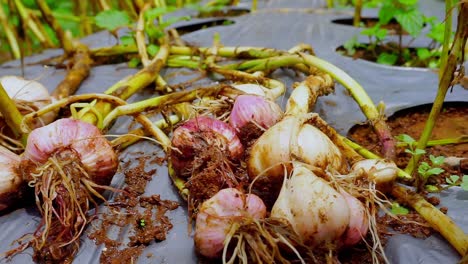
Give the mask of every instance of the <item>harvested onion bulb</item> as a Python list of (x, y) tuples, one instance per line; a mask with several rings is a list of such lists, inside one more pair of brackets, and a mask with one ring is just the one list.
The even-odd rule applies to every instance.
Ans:
[(5, 148), (0, 146), (0, 205), (0, 211), (7, 209), (19, 196), (19, 189), (22, 182), (22, 178), (18, 172), (18, 168), (20, 161), (20, 157), (14, 153)]
[(346, 230), (341, 239), (341, 245), (346, 247), (355, 245), (363, 239), (367, 233), (369, 226), (368, 220), (368, 216), (365, 208), (361, 201), (356, 198), (345, 191), (344, 190), (340, 190), (341, 195), (344, 197), (350, 210), (350, 217), (349, 224)]
[(350, 222), (350, 209), (345, 198), (337, 191), (325, 180), (317, 176), (303, 164), (298, 162), (294, 162), (293, 167), (292, 176), (286, 180), (274, 205), (271, 211), (271, 217), (287, 219), (297, 233), (303, 240), (306, 245), (315, 246), (327, 243), (335, 244), (345, 232)]
[(265, 130), (278, 122), (282, 117), (283, 113), (280, 107), (276, 103), (264, 98), (265, 97), (254, 95), (239, 95), (236, 99), (230, 114), (229, 123), (233, 128), (240, 132), (240, 137), (243, 138), (243, 135), (253, 133), (248, 130), (260, 130), (259, 136)]
[[(20, 167), (23, 177), (35, 191), (37, 206), (43, 218), (37, 230), (28, 243), (34, 248), (34, 259), (39, 262), (53, 262), (61, 263), (76, 254), (79, 248), (80, 237), (91, 218), (86, 214), (92, 205), (96, 205), (96, 198), (104, 199), (100, 193), (105, 189), (113, 189), (107, 186), (110, 182), (117, 169), (118, 161), (116, 154), (109, 143), (95, 126), (79, 120), (69, 119), (60, 119), (48, 125), (34, 130), (30, 133)], [(18, 252), (26, 247), (22, 244)]]
[(366, 159), (357, 162), (352, 166), (352, 170), (358, 172), (364, 173), (365, 177), (366, 177), (371, 181), (375, 182), (377, 188), (381, 191), (386, 192), (393, 184), (397, 177), (398, 172), (398, 168), (394, 162), (389, 160), (377, 159)]
[(219, 257), (224, 248), (226, 239), (231, 232), (245, 220), (260, 219), (265, 217), (266, 213), (266, 208), (262, 201), (258, 196), (251, 194), (242, 194), (239, 190), (232, 188), (228, 188), (220, 191), (215, 195), (203, 203), (200, 208), (196, 219), (195, 234), (195, 245), (198, 252), (202, 255), (211, 258)]
[[(15, 76), (5, 76), (0, 79), (1, 83), (7, 93), (14, 101), (21, 114), (26, 114), (40, 109), (46, 106), (52, 102), (52, 99), (47, 89), (43, 85), (36, 81), (31, 80), (27, 80), (21, 77)], [(55, 112), (50, 112), (35, 120), (33, 124), (35, 128), (48, 124), (55, 118)]]
[(95, 184), (108, 185), (116, 171), (118, 164), (118, 160), (117, 156), (109, 142), (102, 136), (98, 128), (88, 123), (79, 120), (71, 119), (60, 119), (48, 125), (34, 130), (33, 130), (29, 136), (22, 160), (33, 163), (37, 166), (48, 162), (50, 158), (55, 157), (62, 156), (67, 159), (71, 158), (76, 159), (75, 161), (80, 163), (88, 176)]
[(243, 147), (233, 128), (227, 124), (211, 117), (204, 116), (200, 116), (187, 121), (176, 129), (173, 134), (172, 142), (172, 146), (178, 150), (171, 151), (171, 159), (172, 165), (178, 176), (189, 176), (193, 170), (193, 162), (194, 158), (201, 153), (207, 151), (210, 147), (214, 147), (219, 150), (225, 152), (226, 157), (231, 160), (239, 159), (243, 154)]
[(343, 156), (339, 150), (327, 136), (318, 129), (311, 125), (306, 123), (306, 118), (297, 116), (287, 116), (266, 131), (255, 143), (252, 147), (248, 161), (248, 170), (249, 176), (253, 179), (261, 174), (266, 175), (274, 181), (282, 181), (284, 174), (284, 165), (289, 171), (293, 160), (298, 160), (323, 169), (329, 168), (338, 171), (343, 171), (346, 166)]
[(211, 117), (201, 116), (189, 120), (177, 128), (173, 133), (172, 144), (173, 149), (170, 153), (170, 163), (176, 177), (188, 178), (184, 187), (189, 191), (190, 195), (188, 202), (189, 212), (196, 212), (196, 208), (204, 201), (210, 198), (223, 188), (234, 188), (247, 178), (236, 172), (239, 168), (240, 159), (244, 153), (244, 149), (234, 129), (226, 123)]

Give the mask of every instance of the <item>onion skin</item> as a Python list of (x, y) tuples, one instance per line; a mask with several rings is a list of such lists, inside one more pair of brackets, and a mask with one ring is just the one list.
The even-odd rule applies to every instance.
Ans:
[(118, 160), (117, 156), (109, 142), (102, 136), (98, 128), (86, 122), (73, 119), (67, 118), (65, 119), (60, 119), (46, 126), (34, 130), (30, 133), (22, 160), (25, 161), (30, 161), (36, 164), (43, 164), (55, 153), (64, 150), (70, 150), (76, 153), (88, 174), (95, 183), (102, 185), (109, 185), (110, 182), (118, 167)]
[[(48, 91), (43, 85), (36, 81), (32, 80), (27, 80), (18, 76), (3, 76), (0, 80), (7, 93), (15, 102), (23, 115), (40, 109), (50, 104), (53, 100)], [(50, 112), (35, 120), (32, 127), (36, 128), (51, 123), (55, 117), (56, 112)]]
[(253, 145), (250, 154), (247, 165), (250, 178), (253, 179), (262, 173), (272, 178), (272, 181), (283, 180), (285, 166), (290, 172), (292, 160), (298, 160), (314, 166), (320, 167), (324, 169), (328, 166), (338, 171), (343, 171), (346, 165), (343, 155), (328, 137), (319, 130), (311, 125), (306, 123), (303, 118), (296, 116), (287, 116), (266, 131)]
[(252, 122), (264, 129), (267, 129), (278, 122), (282, 117), (283, 113), (280, 107), (276, 103), (266, 99), (262, 96), (250, 95), (239, 95), (236, 99), (233, 106), (229, 120), (229, 124), (238, 131), (241, 131), (242, 127)]
[(350, 221), (350, 210), (344, 197), (332, 187), (323, 179), (317, 176), (303, 164), (294, 161), (293, 173), (290, 179), (286, 180), (276, 202), (271, 211), (271, 217), (287, 219), (297, 233), (303, 240), (306, 245), (313, 246), (317, 246), (326, 243), (335, 243), (345, 233)]
[(211, 258), (219, 257), (224, 247), (224, 242), (233, 225), (237, 222), (240, 223), (246, 218), (255, 219), (263, 219), (266, 215), (266, 208), (261, 199), (257, 196), (253, 194), (244, 194), (238, 190), (233, 188), (228, 188), (220, 191), (211, 198), (205, 201), (201, 206), (197, 215), (196, 222), (194, 239), (197, 252), (206, 257)]
[(389, 160), (381, 159), (367, 159), (356, 162), (351, 169), (356, 172), (361, 170), (368, 179), (375, 182), (378, 189), (383, 192), (386, 193), (391, 190), (391, 188), (397, 177), (398, 172), (398, 168), (394, 162)]
[(211, 145), (215, 144), (219, 146), (220, 150), (227, 150), (228, 158), (232, 160), (237, 160), (243, 155), (244, 149), (234, 129), (227, 124), (217, 119), (205, 116), (200, 116), (187, 121), (176, 129), (173, 134), (172, 141), (172, 146), (180, 151), (171, 151), (171, 159), (172, 165), (176, 173), (180, 176), (190, 173), (191, 163), (196, 153), (194, 146), (196, 140), (202, 140)]
[(20, 157), (2, 146), (0, 146), (0, 205), (0, 212), (8, 208), (19, 196), (20, 188), (22, 181), (22, 177), (18, 172), (18, 168), (20, 161)]
[(257, 84), (245, 83), (247, 84), (237, 84), (231, 85), (235, 88), (246, 93), (247, 94), (256, 95), (264, 97), (268, 96), (267, 95), (265, 92), (266, 89), (269, 89), (265, 87)]
[(368, 218), (366, 211), (363, 204), (359, 200), (343, 190), (340, 190), (341, 195), (345, 198), (348, 206), (350, 210), (350, 219), (348, 227), (346, 231), (341, 239), (341, 245), (345, 247), (349, 247), (354, 245), (361, 241), (366, 235), (369, 227)]

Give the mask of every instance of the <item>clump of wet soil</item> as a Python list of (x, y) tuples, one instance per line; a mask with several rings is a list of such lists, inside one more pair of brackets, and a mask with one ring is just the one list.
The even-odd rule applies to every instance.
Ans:
[[(94, 222), (94, 228), (88, 237), (94, 240), (97, 245), (105, 245), (100, 257), (100, 263), (131, 263), (136, 262), (138, 258), (146, 247), (152, 243), (165, 240), (168, 232), (172, 229), (173, 225), (166, 213), (176, 209), (179, 205), (177, 202), (163, 199), (158, 195), (143, 196), (146, 186), (151, 179), (156, 174), (156, 170), (145, 171), (145, 165), (148, 160), (150, 164), (156, 163), (161, 164), (162, 159), (158, 158), (141, 156), (137, 166), (130, 168), (130, 162), (124, 164), (125, 186), (122, 191), (114, 200), (107, 205), (107, 211)], [(119, 238), (125, 229), (129, 229), (129, 240), (126, 244)], [(117, 232), (117, 237), (110, 237)]]

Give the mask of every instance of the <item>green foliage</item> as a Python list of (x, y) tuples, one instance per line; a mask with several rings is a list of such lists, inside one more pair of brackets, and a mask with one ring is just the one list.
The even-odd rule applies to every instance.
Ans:
[(131, 24), (131, 20), (129, 16), (126, 12), (117, 10), (108, 10), (98, 13), (95, 17), (95, 22), (98, 27), (106, 29), (110, 31), (113, 31), (121, 27), (128, 26)]
[(377, 63), (381, 64), (390, 65), (395, 65), (398, 59), (398, 55), (397, 54), (382, 52), (384, 53), (379, 54), (378, 58), (377, 59)]
[(343, 46), (345, 49), (347, 53), (347, 54), (351, 55), (351, 56), (355, 54), (356, 50), (356, 49), (359, 45), (359, 42), (357, 40), (357, 36), (354, 36), (354, 37), (345, 42)]
[(370, 28), (367, 28), (361, 31), (361, 34), (364, 35), (371, 37), (376, 37), (374, 38), (378, 41), (385, 39), (386, 35), (387, 37), (388, 30), (386, 29), (381, 28), (381, 24), (377, 23), (376, 25)]
[(447, 185), (448, 183), (450, 187), (453, 186), (457, 186), (459, 185), (463, 190), (468, 191), (468, 175), (463, 175), (462, 179), (461, 177), (457, 175), (451, 175), (446, 179)]
[(396, 202), (394, 202), (393, 204), (392, 202), (391, 212), (392, 214), (397, 215), (405, 215), (409, 213), (409, 210), (406, 208), (402, 206)]
[(160, 47), (154, 44), (150, 44), (149, 46), (148, 44), (147, 50), (148, 54), (152, 57), (156, 55), (160, 48), (158, 48)]
[(420, 34), (424, 24), (424, 16), (417, 7), (418, 0), (400, 0), (396, 1), (392, 0), (385, 0), (382, 7), (379, 11), (379, 21), (382, 25), (386, 25), (394, 18), (401, 26), (404, 30), (408, 32), (411, 36), (416, 37)]
[[(360, 34), (369, 37), (370, 43), (366, 45), (360, 44), (353, 40), (346, 42), (344, 48), (348, 56), (353, 56), (358, 45), (365, 50), (367, 57), (371, 57), (377, 63), (389, 65), (400, 65), (410, 67), (421, 67), (438, 68), (439, 66), (441, 53), (439, 49), (444, 39), (445, 24), (441, 22), (435, 17), (426, 17), (419, 9), (418, 4), (418, 0), (379, 0), (380, 8), (378, 14), (378, 22), (369, 28), (363, 29)], [(429, 30), (426, 36), (434, 41), (428, 46), (415, 49), (410, 49), (403, 41), (402, 35), (407, 34), (414, 38), (420, 37), (424, 25), (430, 26)], [(396, 44), (386, 38), (391, 32), (385, 28), (388, 27), (401, 36)], [(396, 23), (400, 26), (395, 29), (392, 23)]]
[(432, 55), (430, 51), (428, 50), (430, 49), (424, 48), (417, 48), (417, 55), (420, 60), (425, 60), (431, 57)]
[(123, 45), (136, 45), (136, 43), (134, 37), (135, 36), (129, 35), (124, 35), (126, 36), (121, 36), (120, 39), (120, 43)]
[(430, 18), (426, 18), (426, 24), (427, 22), (430, 26), (430, 31), (428, 32), (426, 36), (430, 38), (439, 44), (443, 43), (444, 38), (445, 22), (440, 22), (434, 17), (428, 17)]
[(468, 175), (464, 175), (462, 178), (462, 183), (460, 185), (463, 190), (468, 191)]

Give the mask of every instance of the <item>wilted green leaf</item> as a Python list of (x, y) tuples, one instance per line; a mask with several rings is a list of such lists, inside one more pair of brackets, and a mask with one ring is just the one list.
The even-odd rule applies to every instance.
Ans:
[(99, 13), (95, 16), (95, 22), (97, 26), (111, 31), (117, 29), (117, 28), (130, 25), (131, 21), (131, 20), (127, 13), (123, 11), (113, 10), (107, 10)]

